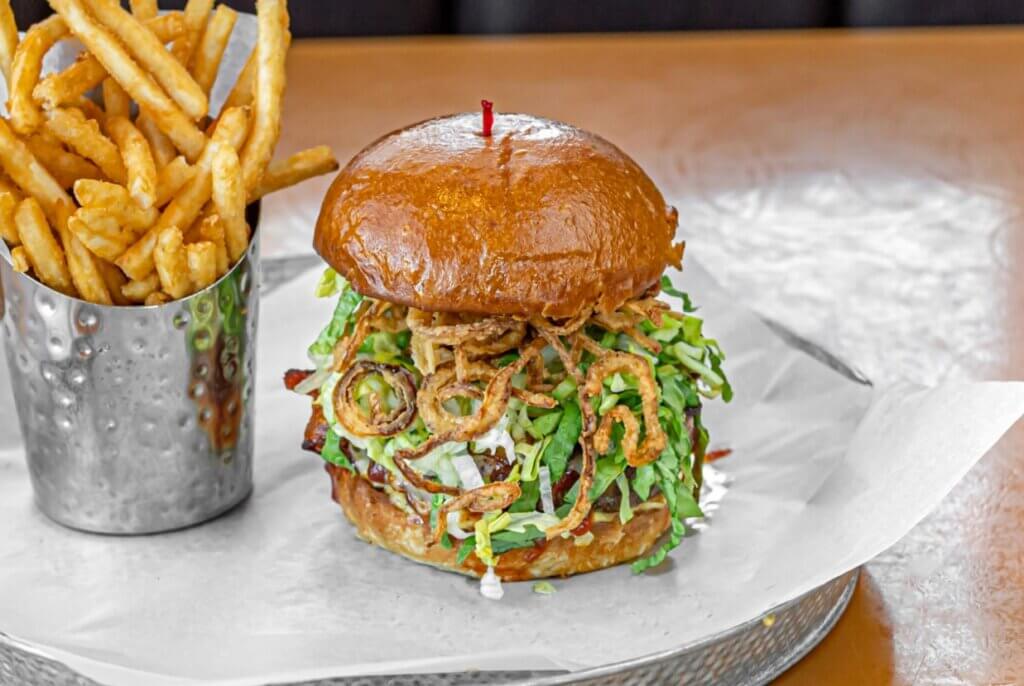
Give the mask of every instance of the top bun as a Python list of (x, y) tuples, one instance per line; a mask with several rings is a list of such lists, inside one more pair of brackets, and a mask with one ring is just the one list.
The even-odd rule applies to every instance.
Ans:
[(632, 159), (605, 139), (567, 124), (523, 114), (495, 114), (492, 137), (482, 136), (480, 113), (464, 113), (434, 119), (385, 135), (355, 156), (334, 181), (323, 202), (314, 237), (315, 250), (363, 295), (428, 311), (565, 318), (594, 307), (605, 313), (652, 287), (669, 264), (679, 267), (684, 245), (672, 243), (677, 221), (653, 182)]

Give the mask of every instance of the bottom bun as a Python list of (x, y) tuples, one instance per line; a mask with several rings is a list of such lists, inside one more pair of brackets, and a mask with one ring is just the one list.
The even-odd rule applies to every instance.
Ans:
[[(624, 525), (617, 520), (594, 523), (591, 529), (593, 540), (586, 546), (576, 545), (573, 538), (558, 538), (529, 547), (511, 550), (500, 555), (495, 571), (501, 579), (511, 581), (567, 576), (598, 570), (636, 559), (651, 550), (670, 524), (668, 507), (640, 511)], [(327, 470), (333, 480), (333, 496), (356, 529), (360, 538), (418, 562), (472, 576), (481, 576), (487, 568), (472, 554), (459, 565), (456, 561), (457, 543), (451, 550), (431, 542), (430, 533), (426, 526), (411, 519), (409, 514), (394, 506), (385, 492), (376, 488), (366, 479), (342, 468), (327, 463)], [(652, 499), (663, 503), (660, 495)]]

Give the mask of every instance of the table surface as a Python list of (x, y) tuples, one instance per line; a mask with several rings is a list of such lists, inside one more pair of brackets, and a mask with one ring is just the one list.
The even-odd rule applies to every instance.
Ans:
[[(282, 152), (327, 141), (343, 161), (384, 132), (439, 114), (475, 108), (482, 97), (494, 100), (498, 110), (530, 112), (576, 123), (615, 142), (645, 167), (680, 213), (681, 235), (688, 240), (687, 258), (703, 261), (729, 289), (761, 311), (823, 344), (879, 383), (901, 378), (931, 384), (949, 377), (1024, 379), (1024, 289), (1015, 287), (1024, 242), (1024, 116), (1024, 30), (919, 31), (557, 37), (501, 39), (454, 38), (299, 41), (291, 49)], [(782, 679), (782, 683), (1018, 683), (1024, 681), (1024, 464), (1024, 427), (1016, 427), (936, 510), (895, 547), (869, 564), (849, 609), (832, 635)], [(307, 251), (313, 218), (328, 180), (319, 180), (267, 201), (271, 215), (292, 218), (263, 238), (270, 254)]]

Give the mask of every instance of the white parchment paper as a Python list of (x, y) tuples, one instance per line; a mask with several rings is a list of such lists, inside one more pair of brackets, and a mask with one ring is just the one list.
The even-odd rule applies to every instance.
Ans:
[(629, 659), (672, 648), (750, 619), (868, 560), (890, 546), (926, 515), (1024, 410), (1024, 383), (959, 383), (928, 389), (901, 387), (878, 392), (859, 385), (783, 343), (753, 315), (730, 301), (695, 264), (676, 282), (691, 292), (707, 320), (706, 329), (722, 341), (737, 397), (729, 407), (710, 402), (706, 415), (714, 447), (731, 447), (735, 453), (720, 462), (713, 515), (656, 572), (634, 577), (626, 566), (555, 582), (556, 595), (536, 595), (528, 583), (508, 584), (502, 602), (484, 600), (472, 580), (416, 564), (358, 541), (329, 495), (329, 482), (317, 457), (299, 449), (309, 401), (282, 390), (281, 373), (290, 366), (304, 366), (304, 349), (326, 319), (333, 304), (310, 296), (318, 274), (313, 271), (268, 297), (263, 304), (258, 361), (256, 487), (251, 500), (223, 518), (189, 530), (149, 537), (109, 537), (72, 532), (52, 523), (35, 510), (7, 387), (0, 387), (0, 416), (6, 424), (0, 446), (0, 632), (97, 680), (110, 684), (261, 683), (341, 675), (445, 671), (464, 669), (576, 669)]

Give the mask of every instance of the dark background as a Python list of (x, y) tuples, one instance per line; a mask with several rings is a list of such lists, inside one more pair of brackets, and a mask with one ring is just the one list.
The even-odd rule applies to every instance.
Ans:
[[(1024, 0), (315, 0), (291, 0), (290, 9), (295, 37), (379, 35), (536, 33), (559, 32), (707, 30), (791, 28), (909, 26), (1024, 23)], [(22, 29), (50, 13), (44, 0), (12, 0)], [(254, 4), (251, 0), (228, 0), (227, 4), (251, 12)], [(183, 0), (160, 1), (161, 8), (181, 8)]]

